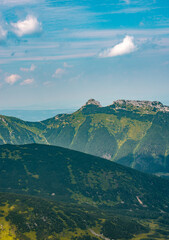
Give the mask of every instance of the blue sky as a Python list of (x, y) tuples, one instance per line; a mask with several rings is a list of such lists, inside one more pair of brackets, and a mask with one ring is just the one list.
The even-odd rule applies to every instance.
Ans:
[(24, 109), (28, 107), (49, 109), (56, 108), (70, 108), (79, 107), (90, 98), (98, 99), (103, 105), (108, 105), (117, 99), (158, 100), (169, 106), (169, 0), (163, 0), (89, 0), (78, 1), (74, 0), (0, 0), (0, 108), (14, 109), (19, 107)]

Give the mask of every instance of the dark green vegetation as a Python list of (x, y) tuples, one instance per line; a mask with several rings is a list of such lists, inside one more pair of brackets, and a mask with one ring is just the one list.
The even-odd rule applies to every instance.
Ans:
[(0, 146), (0, 192), (0, 213), (0, 239), (5, 240), (45, 240), (49, 239), (56, 240), (107, 240), (111, 239), (118, 240), (144, 240), (157, 239), (164, 240), (169, 239), (169, 233), (168, 229), (169, 221), (169, 181), (158, 177), (142, 173), (132, 169), (98, 157), (67, 149), (54, 146), (35, 144), (28, 145), (4, 145)]
[(130, 239), (135, 240), (148, 239), (146, 240), (155, 239), (169, 239), (169, 232), (168, 228), (169, 220), (169, 214), (153, 212), (145, 210), (139, 211), (140, 210), (132, 211), (124, 210), (122, 211), (110, 209), (109, 210), (101, 209), (87, 205), (82, 205), (63, 203), (59, 203), (34, 197), (4, 193), (0, 193), (0, 240), (44, 240), (48, 239), (57, 240), (98, 240), (104, 239), (125, 240)]
[[(31, 239), (35, 240), (36, 239), (40, 240), (49, 239), (59, 239), (65, 235), (63, 239), (67, 239), (66, 236), (68, 237), (69, 233), (75, 236), (80, 234), (84, 235), (88, 234), (89, 228), (95, 227), (98, 220), (97, 217), (104, 215), (96, 209), (92, 208), (85, 208), (75, 205), (69, 204), (65, 204), (50, 202), (42, 199), (27, 197), (29, 196), (21, 196), (13, 194), (0, 194), (0, 220), (3, 226), (0, 230), (0, 239), (2, 239), (2, 234), (6, 232), (7, 238), (4, 238), (4, 240), (8, 239), (8, 233), (11, 233), (13, 237), (12, 239), (19, 239), (26, 240)], [(138, 223), (138, 228), (137, 232), (141, 226)]]
[(91, 99), (87, 104), (73, 114), (60, 114), (53, 118), (40, 122), (33, 123), (29, 122), (25, 122), (15, 118), (0, 116), (0, 144), (7, 143), (15, 144), (40, 143), (60, 146), (80, 151), (94, 155), (106, 158), (141, 171), (155, 174), (166, 177), (169, 176), (169, 115), (168, 108), (157, 102), (144, 102), (116, 101), (112, 105), (105, 107), (101, 107), (98, 103)]
[(169, 181), (164, 179), (142, 173), (101, 158), (79, 152), (59, 147), (44, 145), (33, 144), (29, 145), (18, 146), (12, 145), (6, 145), (0, 146), (0, 191), (11, 192), (22, 194), (29, 194), (65, 202), (72, 202), (85, 203), (96, 206), (109, 207), (117, 209), (145, 209), (153, 211), (160, 211), (169, 212)]
[[(105, 158), (146, 172), (168, 177), (169, 169), (169, 112), (159, 103), (145, 103), (138, 107), (136, 103), (117, 102), (107, 107), (102, 107), (93, 100), (73, 114), (63, 114), (39, 123), (26, 122), (13, 118), (0, 116), (0, 144), (11, 143), (0, 146), (0, 193), (0, 214), (0, 240), (45, 240), (49, 239), (56, 240), (107, 240), (111, 239), (118, 240), (153, 240), (157, 239), (164, 240), (169, 239), (169, 181), (161, 178), (139, 172), (135, 170), (104, 159)], [(15, 144), (44, 143), (42, 144), (16, 145)], [(59, 146), (75, 149), (82, 152), (70, 150)], [(82, 153), (83, 151), (97, 156)], [(58, 146), (49, 146), (53, 144)]]
[(152, 214), (148, 216), (149, 212), (144, 210), (135, 212), (124, 211), (122, 216), (118, 211), (112, 210), (101, 210), (95, 207), (92, 207), (88, 205), (78, 205), (53, 202), (38, 198), (5, 193), (0, 193), (0, 240), (44, 240), (48, 239), (57, 240), (97, 240), (105, 239), (124, 240), (131, 239), (135, 240), (140, 239), (164, 239), (169, 239), (169, 233), (168, 229), (169, 219), (169, 214), (163, 212), (160, 217), (157, 212), (152, 212)]

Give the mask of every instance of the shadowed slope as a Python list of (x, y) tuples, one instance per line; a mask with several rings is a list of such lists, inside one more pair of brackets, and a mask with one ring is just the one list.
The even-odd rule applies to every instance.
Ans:
[(70, 202), (87, 203), (93, 205), (112, 207), (124, 209), (132, 208), (133, 209), (146, 209), (160, 211), (168, 211), (169, 203), (169, 194), (168, 181), (160, 178), (148, 175), (142, 173), (101, 158), (75, 151), (59, 147), (44, 145), (31, 144), (22, 146), (6, 145), (0, 146), (0, 191), (12, 192), (25, 194), (29, 194), (66, 202)]

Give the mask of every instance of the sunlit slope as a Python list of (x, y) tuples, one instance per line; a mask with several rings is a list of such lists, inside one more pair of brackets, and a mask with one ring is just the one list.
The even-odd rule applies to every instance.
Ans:
[(6, 145), (0, 146), (0, 191), (34, 195), (60, 201), (69, 202), (86, 203), (94, 206), (111, 207), (122, 209), (144, 209), (168, 212), (169, 202), (169, 181), (154, 176), (148, 175), (101, 158), (75, 151), (59, 147), (44, 145), (32, 144), (30, 145), (17, 146), (13, 145)]
[[(4, 194), (0, 193), (0, 240), (28, 240), (65, 239), (72, 239), (73, 236), (76, 239), (88, 239), (95, 240), (92, 237), (89, 229), (96, 227), (98, 217), (102, 217), (103, 213), (98, 215), (99, 210), (90, 208), (90, 209), (80, 207), (76, 205), (56, 203), (47, 201), (37, 198), (32, 198), (27, 196), (23, 196), (12, 194)], [(141, 232), (140, 229), (145, 229), (138, 223), (138, 231), (135, 232)]]
[(42, 130), (44, 129), (42, 124), (37, 122), (36, 125), (36, 127), (30, 123), (13, 117), (9, 117), (0, 115), (0, 144), (5, 144), (9, 143), (14, 144), (20, 144), (33, 143), (37, 142), (46, 143), (46, 139), (41, 135)]
[(68, 204), (53, 202), (38, 198), (5, 193), (0, 193), (0, 240), (45, 240), (49, 239), (54, 240), (91, 240), (112, 239), (117, 240), (160, 239), (168, 239), (169, 237), (168, 225), (169, 221), (169, 215), (166, 213), (147, 212), (147, 210), (131, 212), (131, 210), (122, 212), (107, 210), (106, 211), (87, 205)]
[(1, 116), (0, 121), (0, 143), (24, 144), (25, 143), (42, 143), (65, 147), (105, 158), (145, 172), (157, 174), (161, 176), (169, 176), (169, 113), (168, 108), (157, 102), (120, 101), (116, 101), (112, 105), (105, 107), (101, 107), (99, 103), (94, 100), (90, 100), (80, 109), (72, 114), (60, 114), (53, 118), (40, 122), (35, 123), (25, 122), (15, 118)]

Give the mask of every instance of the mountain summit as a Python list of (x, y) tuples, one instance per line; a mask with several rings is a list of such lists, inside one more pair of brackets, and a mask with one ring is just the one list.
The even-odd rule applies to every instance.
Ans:
[(91, 98), (92, 99), (90, 99), (86, 102), (87, 103), (80, 108), (82, 108), (89, 105), (94, 105), (99, 107), (103, 107), (102, 106), (99, 101), (96, 100)]
[(161, 102), (157, 101), (148, 101), (132, 100), (118, 100), (114, 101), (112, 105), (116, 107), (117, 108), (122, 108), (124, 109), (129, 107), (138, 108), (153, 110), (158, 111), (169, 112), (169, 107), (162, 104)]
[[(144, 113), (149, 113), (149, 111), (153, 111), (158, 112), (158, 111), (165, 112), (169, 112), (169, 107), (162, 104), (161, 102), (157, 101), (138, 100), (130, 100), (118, 99), (120, 100), (113, 101), (113, 103), (106, 107), (112, 107), (116, 109), (116, 110), (120, 109), (129, 110), (133, 110), (144, 111)], [(80, 109), (81, 110), (86, 107), (89, 106), (96, 106), (100, 108), (103, 108), (100, 102), (92, 98), (88, 100)]]

